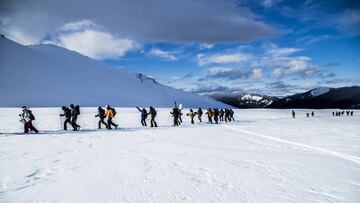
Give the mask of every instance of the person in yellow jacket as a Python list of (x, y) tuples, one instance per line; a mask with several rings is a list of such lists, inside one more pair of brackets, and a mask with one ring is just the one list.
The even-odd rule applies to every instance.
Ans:
[(106, 109), (105, 115), (107, 118), (107, 124), (108, 129), (112, 129), (111, 126), (112, 126), (116, 127), (114, 128), (117, 129), (118, 125), (113, 122), (112, 119), (116, 114), (116, 113), (115, 109), (108, 105), (107, 104)]
[(208, 116), (208, 121), (209, 123), (213, 123), (212, 120), (212, 118), (214, 114), (212, 109), (210, 108), (209, 107), (206, 113)]
[(191, 119), (191, 123), (194, 124), (194, 118), (196, 114), (197, 113), (192, 111), (194, 110), (190, 109), (190, 112), (185, 115), (189, 116)]

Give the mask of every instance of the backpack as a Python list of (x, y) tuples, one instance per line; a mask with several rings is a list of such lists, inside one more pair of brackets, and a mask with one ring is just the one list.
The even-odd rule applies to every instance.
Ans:
[(29, 110), (29, 118), (31, 121), (35, 120), (35, 116), (33, 115), (32, 111)]
[(117, 113), (115, 109), (116, 108), (112, 108), (113, 114), (114, 117)]
[(79, 105), (76, 105), (75, 107), (75, 111), (77, 115), (80, 115), (80, 109)]

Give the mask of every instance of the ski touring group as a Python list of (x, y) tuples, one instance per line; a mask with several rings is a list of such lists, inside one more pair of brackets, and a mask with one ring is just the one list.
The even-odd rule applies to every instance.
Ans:
[[(195, 124), (194, 118), (197, 117), (198, 121), (203, 123), (202, 118), (203, 114), (207, 114), (207, 119), (209, 124), (217, 124), (220, 122), (230, 122), (235, 121), (234, 116), (234, 112), (232, 109), (228, 109), (208, 108), (205, 112), (199, 107), (197, 111), (190, 109), (186, 116), (190, 116), (191, 124)], [(80, 106), (72, 104), (68, 107), (64, 106), (61, 107), (63, 113), (59, 114), (60, 120), (63, 130), (68, 131), (68, 125), (71, 125), (73, 131), (79, 131), (81, 127), (77, 122), (77, 120), (80, 114)], [(94, 116), (100, 120), (97, 121), (98, 129), (102, 129), (102, 126), (109, 130), (113, 129), (117, 129), (119, 125), (113, 122), (113, 120), (117, 113), (115, 109), (107, 104), (104, 110), (100, 105), (98, 108), (98, 113)], [(23, 106), (22, 109), (22, 113), (18, 115), (21, 117), (20, 123), (21, 121), (24, 125), (24, 133), (28, 133), (32, 132), (36, 133), (40, 132), (33, 126), (32, 122), (36, 119), (29, 107)], [(142, 108), (136, 107), (136, 108), (140, 113), (140, 121), (142, 126), (148, 126), (147, 119), (150, 115), (150, 127), (159, 127), (156, 121), (157, 111), (153, 106), (149, 106), (149, 112), (146, 108)], [(175, 105), (169, 115), (173, 117), (173, 126), (178, 126), (183, 123), (182, 116), (183, 115), (182, 111), (183, 109), (181, 104), (178, 106), (175, 101)]]

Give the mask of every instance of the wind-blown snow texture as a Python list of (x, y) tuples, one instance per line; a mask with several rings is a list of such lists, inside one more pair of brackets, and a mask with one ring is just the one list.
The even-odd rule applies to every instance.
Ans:
[(154, 129), (140, 127), (140, 113), (135, 109), (117, 108), (118, 114), (116, 120), (123, 129), (114, 131), (96, 130), (95, 108), (83, 108), (79, 121), (85, 131), (79, 132), (66, 132), (60, 131), (59, 109), (49, 108), (33, 108), (36, 118), (35, 125), (44, 133), (27, 135), (18, 134), (22, 129), (17, 117), (18, 109), (2, 108), (0, 114), (0, 202), (360, 202), (360, 140), (359, 111), (352, 117), (331, 117), (332, 110), (315, 110), (315, 118), (306, 118), (305, 113), (313, 110), (297, 110), (297, 119), (291, 119), (289, 110), (235, 110), (237, 122), (218, 125), (199, 124), (191, 125), (187, 116), (182, 127), (170, 127), (169, 109), (158, 109), (160, 128)]
[(0, 96), (1, 94), (0, 106), (5, 107), (16, 107), (24, 105), (43, 107), (68, 105), (71, 103), (79, 104), (82, 106), (98, 106), (107, 104), (119, 106), (126, 106), (130, 107), (135, 106), (151, 105), (165, 107), (172, 107), (174, 100), (187, 106), (198, 107), (205, 107), (209, 106), (218, 107), (225, 107), (226, 105), (210, 98), (179, 90), (156, 83), (151, 79), (144, 77), (141, 79), (135, 74), (119, 68), (115, 68), (107, 66), (80, 54), (63, 48), (51, 45), (23, 46), (0, 36)]

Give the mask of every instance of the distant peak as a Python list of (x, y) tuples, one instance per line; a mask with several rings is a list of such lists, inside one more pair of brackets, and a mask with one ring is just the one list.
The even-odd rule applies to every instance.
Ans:
[(148, 81), (150, 81), (154, 83), (155, 84), (159, 84), (156, 80), (152, 78), (141, 73), (137, 73), (136, 76), (141, 82)]

